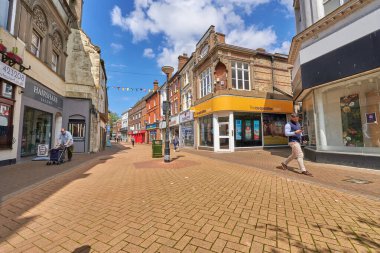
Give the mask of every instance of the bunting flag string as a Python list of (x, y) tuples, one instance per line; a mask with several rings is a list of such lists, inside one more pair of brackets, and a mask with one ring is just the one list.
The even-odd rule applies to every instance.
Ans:
[(150, 92), (154, 91), (153, 89), (139, 88), (134, 88), (119, 86), (108, 86), (107, 89), (114, 89), (119, 91), (128, 92)]

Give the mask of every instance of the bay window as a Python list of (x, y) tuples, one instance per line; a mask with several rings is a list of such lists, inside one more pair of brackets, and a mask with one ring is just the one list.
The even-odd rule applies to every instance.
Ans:
[(211, 93), (211, 84), (212, 80), (211, 75), (211, 68), (209, 68), (204, 71), (204, 72), (201, 73), (201, 92), (200, 97), (203, 97)]
[(232, 85), (233, 89), (242, 90), (250, 90), (250, 84), (249, 69), (249, 65), (246, 63), (236, 62), (232, 62), (231, 66), (232, 68)]

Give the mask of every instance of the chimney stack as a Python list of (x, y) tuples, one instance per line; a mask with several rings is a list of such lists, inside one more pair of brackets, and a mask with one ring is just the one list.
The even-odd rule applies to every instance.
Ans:
[(184, 52), (182, 56), (181, 54), (178, 58), (178, 71), (180, 71), (187, 62), (189, 58), (187, 54), (185, 53)]
[(157, 91), (159, 88), (159, 84), (157, 80), (155, 80), (153, 84), (154, 84), (154, 91)]

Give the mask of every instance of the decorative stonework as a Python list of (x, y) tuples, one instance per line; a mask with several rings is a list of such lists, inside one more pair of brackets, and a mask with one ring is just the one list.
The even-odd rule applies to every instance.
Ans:
[(58, 49), (62, 49), (63, 46), (62, 39), (58, 32), (54, 32), (53, 36), (52, 37), (52, 42), (55, 48), (56, 47)]
[(40, 7), (35, 7), (33, 11), (33, 20), (36, 25), (42, 32), (46, 32), (47, 30), (47, 22), (46, 17), (44, 13)]

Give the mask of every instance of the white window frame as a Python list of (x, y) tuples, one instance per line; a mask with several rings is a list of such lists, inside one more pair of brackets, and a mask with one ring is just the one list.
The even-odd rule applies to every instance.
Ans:
[[(232, 89), (236, 90), (240, 90), (249, 91), (251, 90), (250, 68), (250, 67), (249, 63), (234, 61), (232, 61), (231, 64), (231, 72), (235, 72), (235, 79), (234, 77), (233, 79), (231, 74), (232, 85)], [(245, 83), (246, 81), (244, 73), (247, 72), (248, 74), (248, 89), (245, 88)], [(242, 88), (239, 88), (238, 85), (238, 81), (241, 80), (242, 80)], [(238, 76), (239, 71), (243, 72), (242, 73), (242, 79), (239, 79)], [(243, 66), (240, 68), (238, 68), (238, 64), (240, 64)], [(248, 68), (246, 69), (245, 70), (244, 65), (247, 65)]]
[(211, 68), (209, 68), (207, 69), (201, 73), (200, 80), (200, 98), (201, 98), (208, 95), (208, 94), (212, 93), (212, 83)]
[[(40, 56), (41, 46), (42, 42), (42, 38), (37, 32), (33, 30), (32, 35), (31, 46), (30, 50), (31, 49), (32, 54), (39, 58)], [(33, 36), (34, 36), (38, 39), (37, 42), (38, 42), (36, 46), (33, 42)]]
[(53, 51), (52, 54), (52, 61), (51, 66), (53, 71), (56, 72), (58, 71), (59, 55)]

